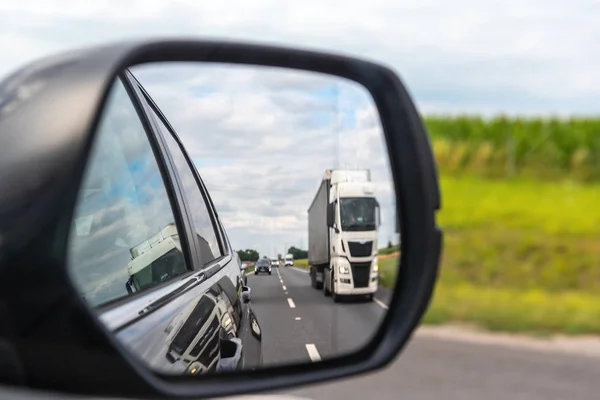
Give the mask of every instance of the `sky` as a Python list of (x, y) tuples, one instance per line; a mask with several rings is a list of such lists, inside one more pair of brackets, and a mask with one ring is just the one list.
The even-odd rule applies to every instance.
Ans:
[(307, 249), (307, 211), (317, 191), (325, 170), (333, 168), (369, 169), (381, 208), (382, 224), (379, 230), (380, 243), (397, 242), (395, 231), (395, 200), (388, 158), (378, 113), (370, 94), (359, 84), (344, 79), (306, 72), (272, 68), (220, 64), (208, 65), (197, 63), (156, 63), (133, 67), (132, 71), (163, 111), (186, 146), (224, 223), (233, 246), (237, 249), (257, 249), (261, 255), (273, 256), (285, 253), (290, 246)]
[[(372, 0), (368, 2), (349, 0), (287, 2), (271, 0), (202, 1), (112, 0), (97, 2), (34, 0), (0, 1), (0, 76), (4, 76), (28, 61), (63, 50), (110, 41), (146, 37), (186, 37), (234, 39), (339, 52), (381, 62), (393, 68), (406, 84), (420, 111), (425, 114), (484, 114), (589, 115), (598, 113), (600, 94), (600, 53), (592, 51), (600, 40), (600, 29), (596, 28), (600, 5), (597, 0), (574, 0), (570, 2), (551, 0), (512, 1)], [(314, 155), (316, 140), (335, 137), (324, 131), (325, 118), (319, 110), (304, 111), (305, 120), (285, 120), (307, 104), (298, 90), (291, 94), (281, 88), (295, 85), (292, 81), (274, 79), (264, 84), (260, 97), (255, 89), (239, 89), (250, 98), (243, 109), (224, 99), (232, 97), (233, 89), (225, 84), (208, 90), (204, 83), (196, 93), (187, 93), (181, 108), (173, 105), (184, 97), (164, 89), (158, 73), (150, 91), (180, 134), (214, 198), (220, 200), (224, 222), (235, 247), (243, 248), (256, 242), (275, 241), (282, 251), (286, 245), (307, 243), (299, 216), (317, 187), (321, 169), (336, 162), (330, 151), (321, 149), (329, 158)], [(361, 153), (362, 165), (380, 172), (382, 197), (389, 189), (384, 148), (366, 146), (378, 140), (368, 135), (352, 140), (347, 135), (339, 142), (340, 154)], [(304, 141), (305, 151), (296, 151), (298, 142), (290, 128), (283, 137), (277, 124), (282, 120), (299, 125), (314, 134)], [(364, 119), (374, 111), (356, 104), (347, 104), (344, 119), (362, 121), (365, 130), (376, 131)], [(251, 123), (246, 123), (252, 110), (273, 110), (279, 105), (280, 114), (262, 115), (259, 123), (255, 113)], [(250, 231), (249, 222), (270, 232), (265, 238)], [(255, 152), (241, 151), (251, 137), (256, 145)], [(328, 96), (321, 92), (318, 109), (323, 110)], [(286, 184), (263, 179), (262, 171)], [(193, 129), (200, 126), (214, 128), (209, 134)], [(180, 79), (179, 93), (185, 92), (184, 79)], [(308, 82), (299, 84), (310, 93)], [(206, 143), (220, 143), (220, 148), (211, 147)], [(286, 162), (286, 155), (293, 155), (293, 162)], [(209, 97), (221, 100), (203, 103)], [(294, 196), (281, 192), (297, 191)]]

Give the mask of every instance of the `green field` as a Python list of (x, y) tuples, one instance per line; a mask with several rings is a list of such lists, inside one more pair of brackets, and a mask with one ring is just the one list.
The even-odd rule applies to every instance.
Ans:
[(600, 333), (600, 206), (600, 185), (568, 182), (547, 183), (527, 181), (497, 181), (474, 178), (442, 177), (441, 182), (443, 198), (443, 208), (439, 215), (439, 220), (445, 231), (445, 245), (440, 276), (433, 302), (425, 318), (425, 322), (436, 323), (455, 321), (474, 323), (491, 330), (577, 333)]
[(441, 170), (444, 174), (463, 175), (476, 175), (488, 178), (532, 178), (538, 180), (570, 179), (585, 182), (600, 181), (600, 118), (572, 118), (568, 119), (516, 118), (511, 119), (500, 117), (489, 119), (471, 116), (455, 117), (432, 116), (425, 118), (425, 123), (432, 139), (435, 155)]

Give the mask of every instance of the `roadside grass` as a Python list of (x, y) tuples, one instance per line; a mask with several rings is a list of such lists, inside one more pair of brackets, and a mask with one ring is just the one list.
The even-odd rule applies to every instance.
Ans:
[(569, 335), (600, 333), (600, 297), (591, 293), (571, 292), (551, 293), (542, 289), (524, 289), (490, 288), (464, 283), (449, 283), (441, 279), (436, 286), (432, 301), (423, 319), (423, 323), (432, 325), (448, 323), (463, 323), (476, 326), (491, 331), (526, 333), (538, 335), (564, 334)]
[(294, 262), (294, 266), (297, 267), (307, 269), (309, 268), (307, 259), (295, 259)]
[(445, 234), (440, 275), (431, 304), (424, 318), (424, 323), (435, 324), (454, 322), (473, 324), (492, 331), (523, 332), (538, 334), (600, 334), (600, 186), (596, 184), (580, 184), (572, 182), (546, 183), (522, 180), (512, 181), (495, 181), (476, 178), (442, 176), (441, 181), (443, 207), (438, 217)]

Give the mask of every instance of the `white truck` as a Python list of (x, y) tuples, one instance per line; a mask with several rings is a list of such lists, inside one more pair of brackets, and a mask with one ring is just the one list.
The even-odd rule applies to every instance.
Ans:
[[(126, 289), (129, 294), (151, 287), (170, 278), (187, 272), (187, 270), (177, 229), (175, 223), (169, 223), (157, 233), (145, 240), (130, 249), (131, 260), (128, 262), (127, 269), (129, 278), (126, 284)], [(212, 254), (208, 242), (198, 234), (197, 236), (201, 255), (208, 255)], [(236, 282), (234, 275), (229, 277)]]
[(289, 266), (293, 266), (294, 264), (294, 255), (289, 253), (284, 256), (284, 265), (285, 267)]
[(378, 229), (380, 225), (380, 207), (375, 195), (369, 170), (326, 170), (314, 199), (308, 211), (308, 262), (310, 269), (311, 286), (316, 289), (323, 289), (325, 296), (331, 295), (336, 303), (343, 295), (366, 295), (371, 301), (378, 288)]
[(127, 271), (130, 278), (126, 284), (127, 291), (130, 293), (136, 292), (161, 282), (173, 276), (186, 272), (186, 267), (182, 251), (177, 229), (174, 223), (167, 225), (156, 234), (148, 239), (143, 241), (129, 250), (132, 258), (127, 265)]

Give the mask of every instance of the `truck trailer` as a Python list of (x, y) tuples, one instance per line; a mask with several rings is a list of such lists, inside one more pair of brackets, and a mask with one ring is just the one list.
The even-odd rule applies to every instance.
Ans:
[(325, 171), (316, 194), (308, 210), (308, 260), (310, 271), (311, 287), (324, 291), (325, 296), (332, 296), (335, 302), (339, 301), (341, 296), (352, 295), (366, 295), (370, 301), (378, 289), (378, 262), (377, 258), (378, 242), (378, 229), (380, 225), (380, 207), (374, 193), (370, 170), (336, 170), (330, 169)]

